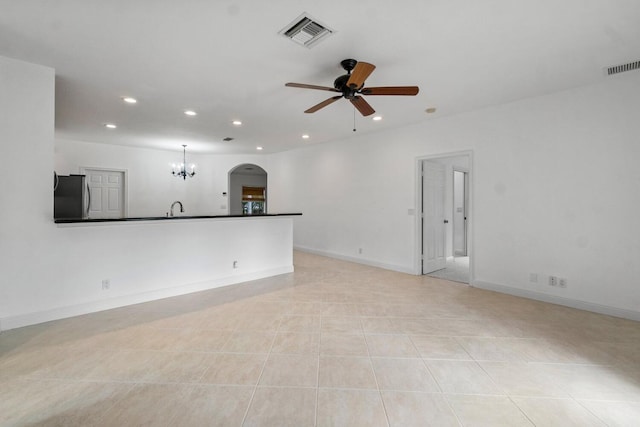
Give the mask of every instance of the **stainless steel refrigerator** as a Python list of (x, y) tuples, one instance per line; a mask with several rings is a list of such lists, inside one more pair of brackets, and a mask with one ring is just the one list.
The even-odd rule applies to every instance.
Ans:
[(90, 194), (85, 175), (68, 175), (68, 176), (54, 175), (54, 219), (83, 219), (87, 218), (90, 205)]

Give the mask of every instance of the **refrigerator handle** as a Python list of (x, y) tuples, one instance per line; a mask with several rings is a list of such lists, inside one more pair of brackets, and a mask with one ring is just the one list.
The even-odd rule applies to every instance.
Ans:
[(88, 182), (86, 185), (88, 198), (86, 210), (86, 216), (88, 219), (91, 203), (91, 194), (89, 184), (88, 186)]

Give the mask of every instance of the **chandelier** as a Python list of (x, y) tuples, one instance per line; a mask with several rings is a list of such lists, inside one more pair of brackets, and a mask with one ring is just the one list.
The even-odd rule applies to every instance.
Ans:
[(192, 177), (195, 175), (195, 167), (194, 163), (189, 166), (190, 170), (191, 171), (187, 172), (186, 159), (186, 145), (182, 145), (183, 147), (183, 161), (180, 165), (172, 164), (172, 175), (178, 177), (182, 177), (185, 181), (187, 176)]

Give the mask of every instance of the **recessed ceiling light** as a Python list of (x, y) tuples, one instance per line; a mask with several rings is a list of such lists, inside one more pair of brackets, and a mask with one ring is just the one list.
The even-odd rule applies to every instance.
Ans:
[(263, 150), (263, 147), (261, 146), (257, 146), (256, 149), (260, 151), (261, 150)]
[(308, 139), (311, 137), (307, 134), (303, 134), (302, 137), (304, 139)]
[(431, 114), (436, 112), (436, 108), (434, 107), (430, 107), (430, 108), (425, 109), (426, 113)]
[(185, 110), (184, 113), (186, 115), (191, 116), (195, 116), (198, 114), (195, 111), (191, 110)]
[(135, 98), (129, 97), (123, 97), (122, 100), (127, 103), (132, 104), (138, 103), (137, 102), (137, 100)]
[(110, 129), (115, 129), (117, 126), (115, 124), (109, 123), (105, 123), (104, 126)]
[(374, 121), (380, 121), (382, 120), (382, 116), (375, 116), (371, 119)]
[(239, 120), (234, 120), (232, 123), (233, 125), (238, 126), (242, 125), (242, 122)]

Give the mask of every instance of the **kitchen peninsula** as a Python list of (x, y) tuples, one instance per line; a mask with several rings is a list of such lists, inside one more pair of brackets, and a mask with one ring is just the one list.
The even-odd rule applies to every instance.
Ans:
[(1, 324), (2, 330), (58, 319), (222, 287), (293, 272), (293, 221), (300, 213), (283, 214), (146, 217), (110, 219), (58, 219), (47, 228), (48, 239), (59, 243), (56, 250), (48, 254), (48, 261), (40, 267), (57, 272), (64, 280), (44, 288), (43, 295), (35, 301), (46, 301), (46, 307), (33, 304), (31, 310), (15, 315), (2, 316)]

